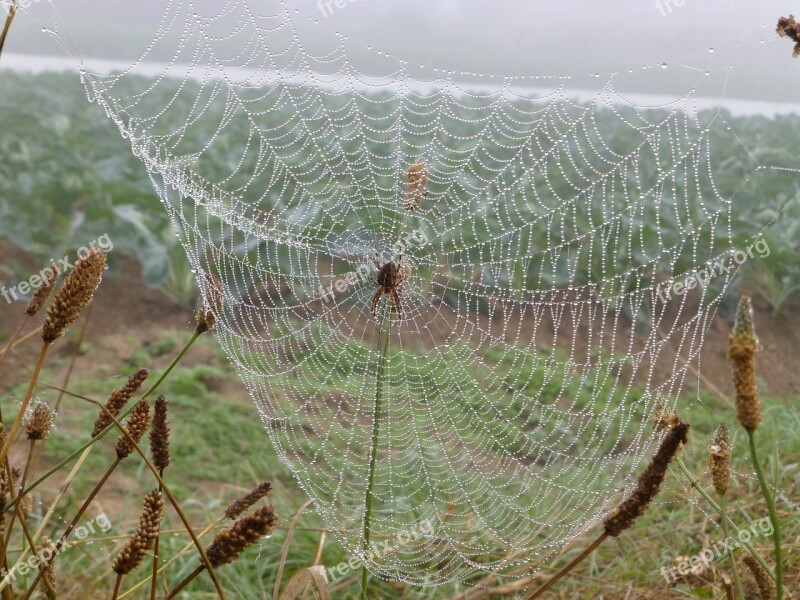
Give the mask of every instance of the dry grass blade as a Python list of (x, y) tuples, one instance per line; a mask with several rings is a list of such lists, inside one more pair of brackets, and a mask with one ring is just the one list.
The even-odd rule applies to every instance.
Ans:
[(314, 498), (308, 501), (293, 515), (291, 523), (284, 542), (273, 592), (273, 600), (278, 600), (280, 591), (281, 580), (294, 531), (298, 521), (303, 512), (314, 502)]
[(285, 591), (281, 594), (279, 600), (296, 600), (304, 594), (308, 586), (313, 583), (318, 591), (320, 600), (329, 600), (331, 597), (328, 588), (327, 578), (323, 566), (313, 566), (302, 570), (295, 574), (287, 584)]

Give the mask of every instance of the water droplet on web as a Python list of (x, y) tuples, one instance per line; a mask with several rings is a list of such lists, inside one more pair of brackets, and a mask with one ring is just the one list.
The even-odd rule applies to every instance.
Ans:
[(668, 65), (665, 61), (664, 63), (661, 64), (661, 68), (663, 69), (667, 69)]

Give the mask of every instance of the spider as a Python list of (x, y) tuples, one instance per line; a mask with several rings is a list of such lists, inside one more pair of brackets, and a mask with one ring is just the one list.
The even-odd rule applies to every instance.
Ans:
[(377, 308), (380, 298), (384, 293), (391, 294), (393, 299), (396, 310), (399, 316), (402, 311), (402, 305), (399, 293), (399, 289), (405, 277), (409, 270), (409, 268), (402, 265), (402, 255), (399, 256), (397, 263), (391, 261), (381, 264), (379, 261), (379, 256), (376, 251), (375, 264), (378, 269), (378, 273), (374, 280), (375, 285), (379, 287), (372, 299), (372, 314), (377, 316)]

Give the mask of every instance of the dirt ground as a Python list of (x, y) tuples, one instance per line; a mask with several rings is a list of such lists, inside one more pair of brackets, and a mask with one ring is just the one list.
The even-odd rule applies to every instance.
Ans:
[[(142, 281), (138, 266), (134, 261), (116, 256), (96, 295), (86, 336), (99, 356), (103, 356), (106, 365), (123, 364), (134, 352), (135, 340), (144, 345), (157, 342), (168, 331), (191, 331), (194, 326), (194, 316), (191, 310), (180, 308), (158, 291), (147, 287)], [(753, 290), (743, 289), (744, 293), (751, 293), (755, 312), (757, 333), (763, 347), (757, 364), (762, 393), (788, 401), (800, 395), (800, 371), (797, 367), (796, 353), (800, 340), (800, 300), (792, 299), (784, 308), (783, 315), (774, 315), (765, 300)], [(702, 373), (706, 390), (713, 387), (729, 397), (732, 393), (728, 361), (726, 357), (727, 341), (732, 322), (717, 313), (708, 331), (701, 356)], [(24, 316), (25, 304), (19, 302), (9, 305), (0, 299), (0, 331), (8, 338)], [(29, 258), (5, 242), (0, 242), (0, 251), (2, 255), (27, 267), (33, 272), (38, 269)], [(18, 357), (11, 356), (5, 367), (13, 369), (21, 358), (28, 363), (38, 350), (37, 344), (24, 344)], [(100, 365), (93, 361), (78, 361), (74, 377), (94, 378)], [(672, 356), (662, 355), (657, 371), (667, 374), (672, 363)], [(187, 366), (206, 360), (203, 352), (193, 351), (186, 361)], [(69, 354), (71, 350), (68, 342), (54, 347), (56, 353)], [(547, 329), (553, 326), (543, 323), (537, 339), (547, 339)], [(439, 328), (443, 335), (453, 332), (448, 328)], [(245, 393), (242, 386), (237, 389), (240, 395)], [(26, 327), (26, 332), (34, 327), (32, 323)], [(433, 344), (444, 340), (432, 339)], [(229, 382), (236, 387), (239, 382)]]

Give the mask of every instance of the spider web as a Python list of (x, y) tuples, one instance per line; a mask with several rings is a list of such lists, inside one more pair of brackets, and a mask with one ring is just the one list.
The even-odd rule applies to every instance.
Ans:
[[(703, 336), (736, 267), (682, 294), (667, 295), (669, 286), (734, 255), (738, 247), (731, 230), (737, 206), (773, 173), (741, 144), (724, 111), (700, 109), (702, 94), (719, 97), (727, 74), (708, 53), (697, 66), (669, 65), (684, 75), (681, 92), (657, 107), (638, 106), (617, 90), (626, 77), (661, 77), (665, 64), (588, 77), (526, 77), (457, 72), (406, 62), (318, 25), (312, 45), (296, 27), (297, 12), (283, 5), (271, 15), (243, 0), (230, 0), (215, 14), (199, 14), (191, 2), (169, 1), (151, 46), (128, 70), (113, 75), (80, 67), (89, 97), (104, 108), (146, 166), (206, 295), (213, 292), (213, 276), (225, 287), (217, 330), (220, 342), (251, 393), (274, 447), (349, 554), (360, 558), (380, 577), (425, 585), (465, 579), (477, 571), (528, 572), (605, 516), (632, 487), (637, 472), (660, 440), (649, 423), (658, 406), (673, 407), (698, 369)], [(400, 311), (392, 323), (380, 411), (371, 526), (373, 548), (365, 549), (362, 537), (374, 426), (380, 316), (395, 305), (390, 293), (379, 300), (377, 318), (371, 311), (378, 268), (391, 260), (404, 266)], [(411, 165), (423, 165), (429, 179), (418, 210), (404, 209)], [(717, 149), (742, 164), (736, 176), (717, 177)], [(154, 77), (147, 57), (166, 49), (173, 58)]]

